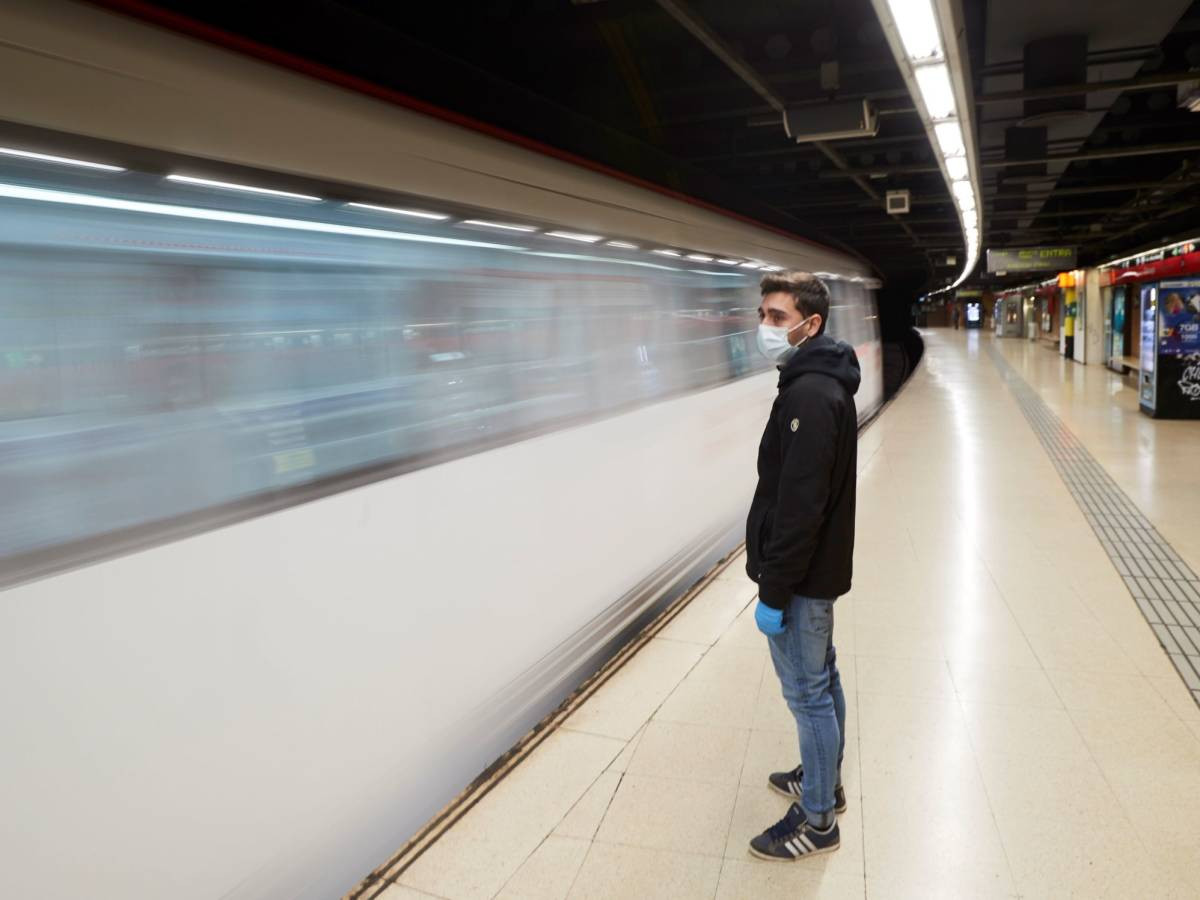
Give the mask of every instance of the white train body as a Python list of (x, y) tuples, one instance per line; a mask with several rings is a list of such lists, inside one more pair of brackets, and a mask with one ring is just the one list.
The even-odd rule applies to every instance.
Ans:
[[(121, 166), (122, 172), (0, 154), (0, 402), (0, 710), (5, 724), (0, 896), (162, 898), (332, 897), (353, 885), (558, 702), (628, 635), (737, 542), (754, 481), (755, 452), (776, 376), (752, 351), (759, 265), (825, 272), (834, 297), (832, 332), (856, 345), (865, 377), (856, 402), (864, 419), (881, 404), (881, 354), (873, 297), (863, 264), (846, 256), (435, 119), (80, 4), (13, 0), (1, 9), (0, 80), (18, 88), (0, 92), (0, 145)], [(314, 197), (253, 194), (166, 179), (173, 172)], [(416, 218), (346, 203), (421, 211), (446, 218)]]

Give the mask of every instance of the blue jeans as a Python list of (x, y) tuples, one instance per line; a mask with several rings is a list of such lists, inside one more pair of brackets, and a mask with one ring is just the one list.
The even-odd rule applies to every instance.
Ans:
[(783, 696), (796, 721), (802, 766), (802, 806), (810, 820), (824, 819), (834, 808), (834, 789), (840, 782), (840, 772), (844, 751), (846, 704), (836, 663), (836, 651), (832, 642), (834, 600), (812, 598), (796, 595), (791, 598), (784, 612), (784, 632), (768, 637), (772, 659), (781, 684)]

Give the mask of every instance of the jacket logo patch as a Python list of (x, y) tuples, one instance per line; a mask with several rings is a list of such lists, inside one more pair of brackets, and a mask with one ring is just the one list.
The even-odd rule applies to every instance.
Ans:
[(798, 418), (793, 418), (790, 423), (790, 428), (792, 432), (796, 432), (799, 426), (799, 422)]

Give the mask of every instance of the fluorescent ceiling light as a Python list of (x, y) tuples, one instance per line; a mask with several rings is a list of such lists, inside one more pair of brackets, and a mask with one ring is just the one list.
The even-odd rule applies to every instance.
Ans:
[(967, 161), (965, 157), (959, 156), (946, 157), (945, 161), (950, 178), (955, 181), (968, 179), (969, 175), (969, 169)]
[(213, 180), (178, 174), (172, 174), (165, 177), (169, 181), (192, 185), (285, 198), (313, 202), (321, 202), (322, 198), (310, 195)]
[(956, 104), (950, 80), (948, 66), (944, 63), (931, 64), (914, 68), (914, 75), (927, 113), (932, 120), (939, 120), (953, 117), (956, 113)]
[(941, 40), (931, 0), (887, 0), (887, 5), (890, 10), (906, 54), (909, 60), (916, 62), (944, 57)]
[(960, 126), (957, 121), (937, 123), (934, 127), (936, 140), (944, 157), (963, 156), (965, 152), (965, 144)]
[(409, 209), (398, 208), (355, 202), (351, 202), (344, 205), (350, 207), (405, 216), (439, 221), (449, 219), (449, 215)]
[(681, 257), (682, 253), (671, 249), (655, 249), (650, 252), (660, 255), (674, 257)]
[(12, 148), (0, 148), (0, 154), (14, 157), (96, 170), (115, 172), (127, 171), (122, 167), (71, 158), (38, 153)]
[(561, 231), (547, 231), (544, 235), (569, 240), (585, 243), (595, 243), (601, 240), (603, 236)]
[(702, 262), (713, 262), (713, 257), (697, 253), (692, 254), (688, 254), (686, 258), (690, 260)]
[(952, 193), (960, 203), (965, 199), (969, 198), (974, 201), (974, 191), (970, 181), (954, 181), (951, 186)]
[(204, 208), (182, 206), (36, 188), (0, 183), (0, 197), (162, 216), (198, 220), (224, 222), (241, 225), (412, 242), (506, 250), (519, 250), (523, 248), (502, 244), (427, 235), (398, 232), (388, 230)]
[(736, 259), (718, 258), (716, 262), (723, 265), (738, 265), (740, 261)]
[(480, 220), (470, 219), (472, 220), (464, 220), (461, 224), (465, 225), (476, 226), (526, 233), (538, 231), (536, 227), (531, 226), (502, 223)]
[(607, 247), (608, 246), (625, 249), (629, 249), (634, 250), (639, 249), (638, 245), (628, 242), (617, 240), (611, 240), (606, 242)]

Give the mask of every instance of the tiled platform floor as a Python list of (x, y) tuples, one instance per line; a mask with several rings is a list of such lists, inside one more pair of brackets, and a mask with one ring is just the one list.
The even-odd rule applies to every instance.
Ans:
[[(751, 616), (754, 589), (735, 563), (382, 896), (389, 900), (539, 898), (1012, 897), (1200, 897), (1200, 712), (991, 361), (989, 334), (937, 331), (927, 334), (927, 359), (906, 390), (861, 439), (855, 587), (836, 607), (836, 638), (849, 705), (842, 848), (832, 855), (791, 863), (762, 862), (746, 854), (747, 839), (780, 816), (788, 803), (765, 787), (766, 773), (798, 762), (794, 728)], [(1138, 415), (1133, 395), (1114, 374), (1061, 361), (1050, 350), (1021, 341), (995, 341), (995, 348), (1063, 420), (1194, 570), (1200, 571), (1200, 423), (1155, 422)]]

